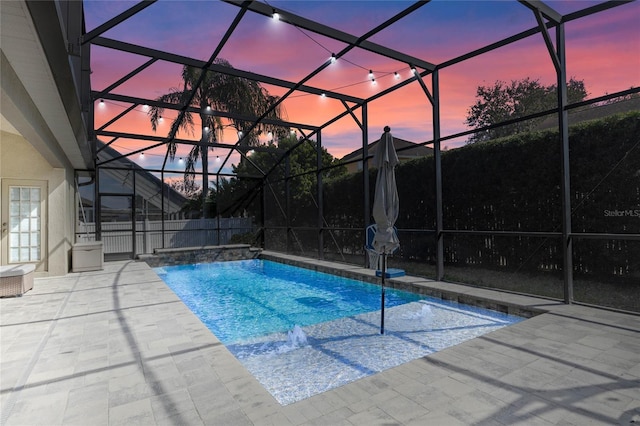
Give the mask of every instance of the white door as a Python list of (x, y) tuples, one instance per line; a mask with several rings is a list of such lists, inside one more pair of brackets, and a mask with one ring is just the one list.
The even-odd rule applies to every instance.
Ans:
[(47, 181), (24, 180), (2, 179), (2, 264), (29, 263), (36, 264), (36, 271), (46, 271), (46, 211)]

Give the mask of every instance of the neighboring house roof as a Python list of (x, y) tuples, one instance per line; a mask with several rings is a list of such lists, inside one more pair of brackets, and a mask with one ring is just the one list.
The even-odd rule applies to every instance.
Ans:
[[(164, 189), (164, 195), (165, 211), (170, 212), (177, 212), (182, 208), (188, 199), (182, 194), (163, 182), (157, 177), (144, 169), (126, 157), (122, 157), (109, 163), (110, 166), (129, 169), (128, 170), (118, 169), (101, 168), (105, 173), (120, 182), (125, 181), (131, 169), (137, 171), (136, 180), (136, 194), (141, 196), (150, 203), (159, 209), (162, 209), (162, 196), (159, 189)], [(123, 154), (104, 143), (97, 139), (98, 156), (102, 161), (120, 157)]]
[[(400, 161), (413, 159), (427, 156), (433, 154), (433, 149), (405, 140), (393, 137), (393, 143)], [(349, 161), (358, 159), (362, 159), (363, 148), (360, 148), (344, 156), (341, 160), (344, 161)], [(371, 158), (373, 156), (378, 145), (379, 139), (368, 145), (368, 153)]]
[(86, 197), (82, 196), (81, 195), (81, 200), (82, 206), (90, 208), (92, 208), (94, 205), (93, 199), (90, 199)]
[[(585, 121), (600, 119), (612, 115), (627, 112), (640, 110), (640, 98), (633, 98), (605, 105), (589, 107), (585, 109), (569, 110), (569, 124), (571, 125)], [(543, 130), (553, 128), (558, 126), (558, 122), (557, 115), (554, 114), (549, 116), (538, 125), (536, 130)]]

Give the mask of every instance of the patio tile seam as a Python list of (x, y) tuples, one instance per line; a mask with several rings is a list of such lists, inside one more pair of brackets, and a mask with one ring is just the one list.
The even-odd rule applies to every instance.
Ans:
[(37, 348), (33, 353), (27, 364), (24, 368), (8, 397), (2, 409), (2, 415), (0, 419), (0, 424), (6, 424), (13, 411), (15, 405), (44, 348), (56, 327), (58, 319), (61, 315), (70, 299), (79, 281), (78, 277), (74, 283), (70, 292), (68, 292), (50, 323), (47, 330), (42, 337)]

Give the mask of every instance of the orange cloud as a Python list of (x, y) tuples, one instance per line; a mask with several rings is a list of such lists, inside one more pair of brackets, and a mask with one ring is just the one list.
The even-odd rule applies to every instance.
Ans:
[[(433, 2), (395, 26), (374, 37), (374, 41), (433, 62), (442, 61), (535, 26), (535, 19), (529, 10), (517, 4), (494, 4), (475, 13), (483, 16), (448, 17), (444, 3)], [(640, 85), (640, 36), (637, 28), (640, 6), (637, 2), (566, 24), (567, 75), (584, 81), (590, 94), (594, 97)], [(440, 70), (440, 105), (441, 135), (446, 136), (466, 130), (464, 123), (468, 108), (474, 103), (477, 86), (493, 84), (497, 80), (508, 81), (531, 77), (547, 85), (556, 83), (555, 70), (541, 35), (537, 34), (506, 47)], [(342, 44), (257, 15), (242, 22), (220, 54), (238, 68), (295, 82), (317, 69), (334, 53), (344, 48)], [(432, 107), (421, 87), (415, 82), (368, 105), (368, 140), (376, 140), (384, 125), (390, 125), (397, 137), (421, 143), (433, 137)], [(335, 64), (328, 67), (304, 84), (367, 98), (396, 83), (392, 73), (397, 70), (407, 71), (407, 65), (355, 48)], [(173, 16), (165, 16), (166, 28), (130, 25), (121, 34), (132, 31), (134, 39), (145, 45), (169, 50), (182, 55), (208, 59), (223, 31), (224, 25), (202, 25), (195, 18), (191, 27), (178, 32), (172, 27), (178, 20)], [(180, 84), (180, 66), (158, 62), (113, 91), (153, 99)], [(289, 121), (320, 126), (346, 110), (339, 101), (296, 92), (284, 102)], [(92, 84), (95, 90), (103, 89), (148, 59), (94, 47)], [(338, 158), (362, 145), (361, 130), (352, 117), (348, 116), (322, 130), (322, 143)], [(152, 134), (147, 115), (133, 111), (110, 127), (119, 131)], [(108, 103), (111, 115), (96, 110), (96, 127), (105, 122), (127, 106)], [(332, 18), (345, 26), (345, 31), (357, 34), (361, 25), (346, 15)], [(220, 3), (221, 19), (228, 24), (238, 9)], [(203, 2), (189, 2), (193, 6), (188, 13), (195, 17), (211, 8)], [(374, 69), (376, 77), (375, 87), (367, 77), (368, 69)], [(271, 94), (282, 95), (287, 89), (269, 87)], [(315, 14), (323, 12), (319, 4), (307, 5)], [(476, 19), (484, 23), (484, 31), (477, 31)], [(148, 13), (160, 13), (161, 7), (153, 5)], [(138, 141), (130, 141), (133, 150), (144, 145)], [(170, 3), (170, 11), (179, 9), (179, 3)], [(181, 132), (180, 137), (189, 138), (199, 137)], [(362, 112), (359, 108), (354, 114), (362, 121)], [(431, 76), (424, 81), (431, 91)], [(161, 129), (156, 134), (163, 137), (167, 129)], [(391, 4), (374, 6), (398, 8)], [(234, 135), (228, 134), (229, 141), (234, 142)], [(176, 113), (167, 111), (167, 118)]]

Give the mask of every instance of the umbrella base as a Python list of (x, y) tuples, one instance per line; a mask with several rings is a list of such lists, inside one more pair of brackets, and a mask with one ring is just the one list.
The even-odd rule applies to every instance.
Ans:
[[(385, 278), (395, 278), (405, 276), (405, 271), (401, 269), (391, 268), (390, 268), (385, 271)], [(376, 274), (377, 278), (382, 276), (382, 271), (380, 270), (376, 270)]]

